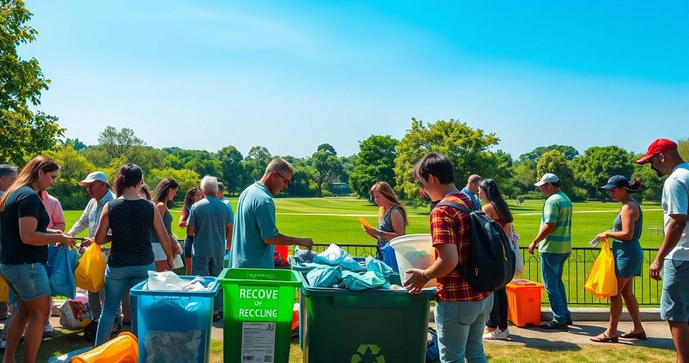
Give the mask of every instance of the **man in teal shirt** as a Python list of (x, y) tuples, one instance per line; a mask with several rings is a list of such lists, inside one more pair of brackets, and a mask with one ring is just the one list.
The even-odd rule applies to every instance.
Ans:
[(538, 235), (528, 247), (529, 253), (533, 254), (538, 244), (540, 256), (543, 280), (553, 314), (553, 320), (540, 326), (542, 328), (567, 330), (567, 326), (572, 324), (570, 312), (567, 307), (567, 297), (562, 277), (566, 260), (570, 257), (571, 249), (572, 202), (560, 189), (560, 180), (555, 174), (547, 173), (542, 176), (540, 181), (535, 184), (547, 198), (543, 208), (541, 223)]
[(298, 245), (311, 249), (314, 242), (309, 238), (299, 238), (287, 236), (280, 233), (276, 225), (273, 195), (277, 195), (282, 190), (287, 188), (294, 172), (293, 166), (282, 158), (275, 158), (268, 165), (264, 174), (261, 179), (245, 189), (240, 195), (235, 216), (234, 232), (232, 236), (232, 244), (230, 252), (230, 265), (234, 268), (273, 268), (273, 257), (276, 246)]

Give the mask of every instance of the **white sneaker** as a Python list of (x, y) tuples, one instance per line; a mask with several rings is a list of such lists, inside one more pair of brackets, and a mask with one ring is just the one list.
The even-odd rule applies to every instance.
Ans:
[(50, 336), (53, 334), (54, 330), (53, 326), (51, 325), (49, 321), (47, 321), (44, 327), (43, 334), (45, 336)]
[(510, 336), (508, 330), (502, 331), (495, 330), (495, 331), (488, 333), (484, 334), (483, 337), (484, 340), (508, 340)]

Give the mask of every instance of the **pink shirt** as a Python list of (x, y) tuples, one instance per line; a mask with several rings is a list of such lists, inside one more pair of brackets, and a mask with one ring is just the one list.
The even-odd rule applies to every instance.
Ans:
[(55, 197), (51, 196), (45, 191), (42, 192), (43, 198), (43, 203), (50, 218), (50, 222), (47, 228), (60, 230), (64, 232), (66, 225), (66, 223), (62, 207), (59, 201)]

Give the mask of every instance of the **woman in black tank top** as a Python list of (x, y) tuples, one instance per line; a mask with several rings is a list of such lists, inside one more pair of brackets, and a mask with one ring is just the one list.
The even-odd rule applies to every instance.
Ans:
[[(120, 168), (115, 180), (115, 188), (117, 199), (109, 202), (103, 209), (94, 241), (100, 245), (113, 241), (105, 274), (105, 300), (98, 326), (95, 345), (98, 346), (108, 341), (113, 327), (115, 316), (121, 303), (125, 291), (148, 278), (148, 271), (155, 271), (154, 257), (148, 230), (153, 229), (159, 238), (169, 238), (163, 225), (161, 216), (156, 211), (153, 203), (140, 197), (139, 191), (143, 182), (143, 175), (141, 169), (133, 164), (126, 164)], [(172, 254), (169, 244), (163, 244), (167, 258), (167, 267), (170, 271), (173, 265)], [(130, 305), (132, 321), (132, 330), (136, 335), (137, 329), (136, 305)], [(113, 233), (108, 235), (108, 229)]]

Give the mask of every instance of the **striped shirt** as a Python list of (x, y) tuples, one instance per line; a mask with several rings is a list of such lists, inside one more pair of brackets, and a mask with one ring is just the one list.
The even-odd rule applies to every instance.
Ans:
[(554, 223), (556, 226), (555, 230), (539, 243), (539, 253), (550, 253), (563, 254), (571, 252), (571, 237), (572, 215), (572, 204), (570, 200), (562, 191), (561, 190), (549, 197), (544, 204), (540, 228), (543, 228), (543, 224)]
[[(432, 239), (434, 248), (442, 244), (454, 244), (458, 246), (459, 263), (467, 270), (470, 259), (470, 220), (467, 214), (452, 207), (439, 205), (434, 208), (430, 215), (430, 223)], [(457, 269), (453, 269), (448, 275), (437, 278), (437, 290), (435, 298), (446, 301), (480, 301), (490, 296), (491, 292), (480, 292), (475, 290), (464, 278)], [(459, 203), (471, 211), (472, 202), (464, 193), (446, 195), (440, 202)], [(434, 257), (438, 259), (438, 252), (436, 248)]]

